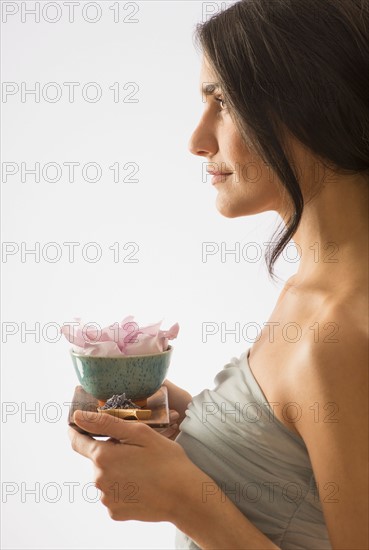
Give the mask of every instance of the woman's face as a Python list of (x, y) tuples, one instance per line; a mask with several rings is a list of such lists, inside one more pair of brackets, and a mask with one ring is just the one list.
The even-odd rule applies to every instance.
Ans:
[(222, 92), (218, 87), (210, 95), (206, 95), (206, 87), (209, 92), (209, 85), (216, 83), (216, 78), (212, 72), (205, 58), (203, 58), (200, 80), (200, 90), (203, 90), (204, 111), (200, 120), (190, 139), (189, 150), (194, 154), (206, 158), (206, 170), (229, 174), (221, 176), (221, 181), (215, 182), (214, 186), (218, 192), (216, 203), (217, 208), (222, 215), (231, 218), (240, 216), (251, 215), (270, 210), (281, 212), (282, 204), (282, 189), (277, 177), (272, 171), (244, 142), (228, 111), (226, 105), (220, 101), (222, 97)]

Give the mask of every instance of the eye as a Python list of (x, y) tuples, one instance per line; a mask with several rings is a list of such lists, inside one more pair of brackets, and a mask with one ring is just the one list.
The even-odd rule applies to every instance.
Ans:
[(221, 108), (222, 110), (226, 110), (226, 104), (223, 98), (221, 97), (215, 97), (215, 100), (219, 103), (221, 104)]

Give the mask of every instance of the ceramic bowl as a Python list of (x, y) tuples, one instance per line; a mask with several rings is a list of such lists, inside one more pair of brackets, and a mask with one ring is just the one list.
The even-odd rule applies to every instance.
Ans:
[(83, 355), (70, 351), (76, 374), (80, 383), (84, 390), (100, 401), (105, 401), (114, 395), (125, 393), (127, 398), (133, 401), (147, 398), (152, 395), (160, 388), (166, 377), (170, 362), (173, 349), (171, 345), (165, 352), (148, 355), (126, 355), (110, 357), (98, 357)]

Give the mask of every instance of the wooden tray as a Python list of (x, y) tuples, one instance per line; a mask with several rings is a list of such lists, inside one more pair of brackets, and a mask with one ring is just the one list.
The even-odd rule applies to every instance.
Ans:
[[(169, 426), (169, 412), (167, 386), (162, 385), (160, 389), (153, 395), (147, 398), (147, 406), (143, 407), (152, 411), (150, 419), (146, 420), (132, 420), (132, 421), (144, 423), (154, 428)], [(81, 386), (76, 386), (72, 402), (69, 411), (68, 420), (68, 424), (79, 432), (84, 434), (89, 433), (84, 430), (75, 424), (73, 420), (73, 415), (76, 410), (82, 410), (96, 412), (99, 405), (98, 400), (84, 390)], [(102, 435), (94, 435), (98, 437), (107, 437)]]

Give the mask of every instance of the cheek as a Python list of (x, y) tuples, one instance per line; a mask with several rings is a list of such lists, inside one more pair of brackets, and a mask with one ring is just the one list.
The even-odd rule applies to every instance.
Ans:
[(264, 187), (269, 187), (268, 185), (269, 181), (268, 168), (265, 164), (258, 159), (254, 157), (250, 156), (250, 158), (242, 163), (238, 163), (237, 170), (235, 176), (235, 183), (237, 183), (244, 187), (252, 185), (253, 186)]
[(263, 188), (264, 192), (273, 189), (273, 174), (269, 169), (268, 165), (253, 151), (241, 141), (239, 134), (233, 130), (229, 133), (228, 149), (226, 152), (226, 158), (235, 171), (234, 176), (232, 179), (234, 190), (237, 186), (241, 192), (245, 190), (249, 193), (255, 188), (255, 190)]
[(251, 215), (270, 210), (279, 210), (281, 198), (277, 178), (267, 164), (241, 140), (239, 132), (229, 120), (223, 126), (222, 135), (227, 137), (218, 144), (222, 159), (228, 167), (233, 169), (235, 173), (225, 182), (217, 185), (217, 191), (216, 206), (220, 213), (231, 218), (244, 215)]
[(228, 122), (225, 122), (222, 130), (222, 134), (225, 138), (219, 142), (219, 147), (222, 157), (228, 156), (230, 161), (233, 160), (233, 161), (244, 162), (249, 158), (251, 154), (251, 150), (244, 143), (241, 139), (240, 135), (238, 131), (232, 122), (228, 120)]
[(276, 184), (273, 179), (267, 166), (254, 158), (245, 163), (239, 162), (239, 168), (236, 173), (228, 181), (217, 185), (217, 191), (216, 206), (220, 213), (225, 216), (231, 218), (246, 215), (252, 215), (271, 210), (279, 211), (281, 199), (280, 193)]
[(237, 132), (232, 125), (225, 134), (229, 137), (224, 144), (220, 144), (220, 151), (222, 157), (236, 173), (237, 181), (251, 179), (256, 179), (258, 171), (260, 173), (263, 168), (263, 164), (260, 158), (253, 153), (251, 149), (244, 144), (241, 140), (238, 132)]
[(248, 189), (249, 193), (251, 191), (250, 186), (259, 188), (262, 187), (266, 191), (268, 187), (272, 188), (273, 181), (272, 174), (267, 165), (259, 156), (253, 153), (243, 145), (241, 146), (237, 143), (233, 143), (229, 151), (231, 159), (232, 165), (235, 171), (233, 181), (234, 186), (240, 186), (241, 189)]

